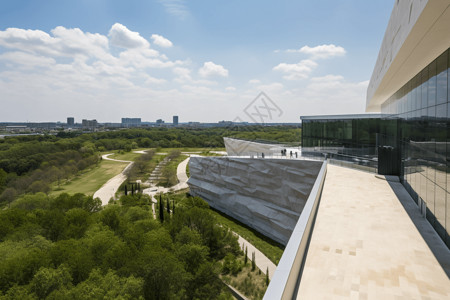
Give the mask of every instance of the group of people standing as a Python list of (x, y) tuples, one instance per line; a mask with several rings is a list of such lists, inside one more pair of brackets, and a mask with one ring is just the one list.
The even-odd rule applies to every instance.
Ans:
[[(282, 149), (281, 151), (281, 155), (283, 156), (287, 156), (287, 151), (286, 149)], [(292, 158), (294, 153), (293, 152), (291, 149), (290, 154), (290, 158)], [(298, 152), (295, 152), (295, 158), (298, 158)]]

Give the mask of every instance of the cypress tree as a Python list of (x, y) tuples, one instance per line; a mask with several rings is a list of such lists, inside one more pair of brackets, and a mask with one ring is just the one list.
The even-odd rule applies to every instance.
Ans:
[(134, 185), (135, 184), (131, 183), (131, 192), (133, 196), (134, 194)]
[(255, 252), (252, 252), (252, 271), (255, 271), (256, 266), (255, 259)]
[(170, 206), (169, 201), (171, 200), (167, 199), (166, 206), (167, 213), (170, 215)]
[(270, 285), (269, 284), (269, 271), (267, 266), (266, 273), (266, 286)]
[(172, 204), (172, 215), (174, 215), (175, 207), (175, 202), (173, 199)]
[(248, 249), (249, 248), (245, 247), (244, 262), (245, 267), (246, 266), (248, 261)]
[(164, 212), (162, 200), (161, 195), (160, 196), (159, 211), (160, 221), (163, 222), (164, 220)]
[(125, 184), (124, 189), (125, 196), (127, 196), (127, 184)]

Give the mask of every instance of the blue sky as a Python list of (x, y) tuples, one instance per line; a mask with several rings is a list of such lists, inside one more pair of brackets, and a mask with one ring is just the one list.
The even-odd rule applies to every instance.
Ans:
[(79, 123), (82, 118), (94, 118), (102, 122), (120, 122), (120, 117), (140, 117), (148, 122), (161, 118), (170, 121), (172, 115), (180, 115), (180, 122), (193, 121), (211, 122), (239, 119), (246, 121), (244, 109), (263, 90), (282, 111), (281, 115), (265, 121), (270, 122), (298, 122), (301, 115), (364, 113), (366, 88), (372, 72), (393, 5), (393, 0), (363, 1), (359, 0), (325, 1), (237, 1), (131, 0), (127, 1), (85, 0), (72, 1), (58, 0), (1, 0), (0, 6), (0, 121), (64, 121), (67, 116), (74, 116)]

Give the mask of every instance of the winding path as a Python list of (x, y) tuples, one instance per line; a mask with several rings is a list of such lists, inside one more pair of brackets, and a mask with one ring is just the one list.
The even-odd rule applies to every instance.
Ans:
[(102, 155), (102, 159), (112, 161), (129, 163), (122, 171), (122, 172), (110, 179), (98, 190), (94, 193), (93, 197), (96, 198), (98, 197), (102, 202), (102, 206), (107, 205), (110, 199), (114, 198), (115, 194), (120, 186), (126, 179), (127, 177), (125, 173), (133, 164), (133, 162), (129, 161), (122, 160), (118, 160), (107, 157), (114, 153), (110, 153), (108, 154)]

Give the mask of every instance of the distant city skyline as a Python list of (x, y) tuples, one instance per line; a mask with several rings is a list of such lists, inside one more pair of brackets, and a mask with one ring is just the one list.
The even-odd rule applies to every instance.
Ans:
[(363, 113), (367, 86), (392, 7), (392, 0), (372, 1), (279, 1), (271, 3), (257, 1), (191, 2), (182, 0), (136, 1), (132, 4), (119, 1), (57, 1), (5, 0), (0, 3), (0, 122), (35, 122), (56, 121), (65, 122), (67, 115), (79, 119), (97, 119), (99, 123), (119, 120), (124, 116), (135, 116), (147, 120), (171, 120), (173, 115), (182, 115), (183, 121), (216, 122), (220, 120), (253, 121), (243, 112), (261, 91), (265, 92), (283, 112), (267, 122), (299, 122), (299, 115)]

